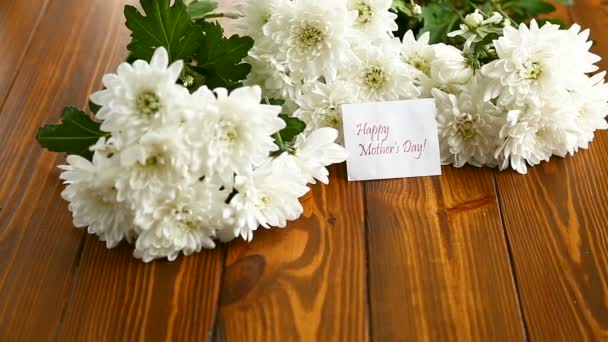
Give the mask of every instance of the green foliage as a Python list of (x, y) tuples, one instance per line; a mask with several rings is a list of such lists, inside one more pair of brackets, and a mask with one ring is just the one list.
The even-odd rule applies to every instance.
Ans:
[[(222, 27), (217, 23), (208, 21), (213, 18), (224, 17), (232, 18), (236, 15), (215, 12), (218, 4), (212, 0), (197, 0), (186, 6), (183, 0), (140, 0), (141, 11), (132, 6), (125, 6), (126, 27), (131, 31), (131, 41), (127, 48), (129, 52), (128, 62), (140, 59), (149, 61), (158, 47), (164, 47), (167, 51), (171, 62), (184, 60), (184, 69), (179, 80), (192, 91), (204, 85), (213, 88), (221, 87), (233, 89), (241, 85), (241, 81), (246, 78), (251, 69), (250, 65), (242, 62), (254, 44), (253, 38), (236, 36), (225, 37)], [(100, 124), (92, 120), (87, 114), (76, 108), (69, 107), (64, 110), (61, 124), (44, 126), (38, 131), (37, 140), (41, 146), (53, 151), (79, 155), (88, 158), (93, 157), (89, 147), (95, 144), (100, 137), (110, 136), (109, 134), (100, 130)], [(298, 134), (304, 130), (304, 123), (294, 118), (285, 118), (288, 127), (276, 135), (284, 147)], [(92, 113), (96, 113), (100, 107), (90, 102), (89, 107)]]
[[(402, 36), (406, 31), (412, 29), (415, 33), (430, 32), (431, 42), (436, 43), (441, 42), (458, 46), (458, 40), (447, 37), (447, 33), (458, 29), (464, 17), (476, 9), (488, 14), (496, 11), (516, 24), (527, 22), (541, 15), (549, 14), (555, 10), (555, 6), (544, 0), (430, 0), (426, 1), (394, 0), (392, 10), (399, 15), (397, 21), (399, 27), (398, 36)], [(413, 3), (420, 3), (423, 8), (420, 17), (412, 11)], [(543, 19), (538, 22), (544, 22), (548, 21), (562, 25), (562, 21), (554, 19)], [(571, 5), (574, 0), (557, 0), (562, 3)]]
[(423, 7), (422, 16), (424, 25), (421, 30), (421, 32), (429, 32), (431, 43), (444, 42), (448, 39), (447, 34), (455, 29), (460, 20), (460, 16), (458, 11), (454, 6), (453, 1), (439, 1), (435, 2), (432, 2)]
[(286, 127), (284, 128), (274, 136), (275, 140), (275, 143), (279, 146), (279, 150), (273, 153), (273, 156), (277, 156), (285, 152), (290, 153), (294, 153), (293, 145), (295, 137), (304, 131), (306, 127), (305, 123), (297, 118), (289, 116), (285, 114), (281, 114), (279, 117), (285, 121)]
[(215, 23), (204, 23), (204, 35), (201, 46), (195, 58), (197, 65), (190, 68), (197, 73), (205, 76), (205, 83), (209, 88), (223, 87), (231, 89), (240, 85), (240, 81), (246, 78), (251, 69), (251, 66), (242, 62), (243, 58), (247, 56), (248, 52), (252, 47), (254, 43), (253, 39), (249, 37), (241, 37), (234, 35), (229, 38), (224, 37), (223, 30), (219, 24)]
[(132, 40), (128, 47), (130, 52), (129, 61), (139, 59), (150, 60), (156, 48), (162, 46), (167, 49), (171, 61), (184, 60), (185, 66), (181, 79), (185, 86), (193, 91), (204, 85), (210, 88), (222, 87), (233, 89), (239, 86), (241, 80), (245, 79), (251, 68), (248, 64), (242, 62), (253, 45), (253, 39), (246, 37), (233, 36), (229, 38), (224, 37), (223, 29), (218, 23), (206, 21), (212, 18), (222, 17), (226, 14), (213, 12), (217, 7), (217, 2), (210, 0), (202, 0), (196, 1), (187, 6), (180, 0), (175, 0), (172, 6), (169, 0), (140, 0), (143, 14), (134, 7), (130, 6), (125, 7), (126, 26), (132, 31)]
[(282, 119), (286, 122), (286, 127), (282, 129), (279, 133), (281, 137), (284, 142), (292, 142), (296, 136), (303, 132), (306, 126), (304, 122), (297, 118), (293, 117), (283, 114), (281, 114), (280, 117)]
[(171, 61), (188, 58), (194, 54), (198, 49), (203, 36), (202, 28), (194, 25), (182, 0), (177, 0), (170, 7), (170, 0), (141, 0), (140, 3), (143, 9), (145, 16), (132, 6), (125, 6), (126, 25), (131, 31), (132, 42), (127, 47), (130, 53), (129, 60), (143, 59), (150, 60), (156, 48), (162, 46), (166, 48)]
[(194, 2), (188, 6), (187, 11), (191, 19), (199, 19), (204, 18), (211, 13), (218, 7), (218, 3), (216, 1), (206, 0), (200, 0)]
[(101, 131), (100, 124), (94, 121), (86, 114), (77, 108), (71, 107), (66, 107), (61, 117), (62, 123), (57, 125), (51, 124), (45, 126), (39, 129), (36, 139), (42, 147), (55, 152), (64, 152), (68, 154), (78, 155), (91, 160), (93, 154), (88, 148), (95, 144), (100, 138), (109, 136), (108, 133)]

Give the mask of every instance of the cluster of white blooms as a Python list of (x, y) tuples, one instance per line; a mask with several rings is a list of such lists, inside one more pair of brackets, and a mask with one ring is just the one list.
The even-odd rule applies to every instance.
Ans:
[(234, 31), (254, 38), (255, 44), (247, 59), (253, 68), (246, 83), (261, 85), (265, 97), (285, 100), (284, 109), (305, 122), (309, 131), (323, 127), (342, 129), (341, 108), (342, 104), (402, 100), (432, 96), (431, 89), (438, 88), (453, 91), (461, 91), (474, 74), (474, 69), (466, 62), (463, 52), (452, 46), (443, 44), (429, 45), (430, 34), (426, 33), (417, 39), (412, 32), (408, 32), (401, 41), (391, 33), (397, 29), (395, 14), (390, 11), (392, 0), (247, 0), (238, 6), (242, 16), (234, 26)]
[(298, 218), (303, 210), (298, 199), (309, 191), (307, 184), (316, 180), (327, 183), (327, 165), (345, 160), (345, 150), (335, 143), (339, 132), (331, 128), (322, 128), (297, 137), (292, 151), (281, 153), (272, 136), (287, 125), (279, 116), (282, 107), (261, 104), (262, 96), (260, 87), (243, 87), (229, 93), (224, 89), (210, 90), (203, 86), (192, 94), (177, 82), (184, 64), (180, 61), (170, 64), (166, 50), (159, 47), (149, 63), (139, 60), (132, 64), (122, 63), (116, 73), (103, 76), (105, 89), (91, 95), (91, 101), (101, 106), (95, 117), (102, 122), (101, 128), (110, 135), (101, 139), (92, 148), (94, 155), (92, 162), (76, 155), (69, 155), (61, 177), (68, 184), (62, 195), (68, 201), (77, 227), (88, 227), (89, 233), (98, 235), (111, 248), (124, 239), (135, 243), (134, 255), (146, 262), (159, 258), (175, 259), (180, 252), (186, 255), (214, 246), (214, 239), (225, 241), (241, 236), (249, 241), (257, 227), (285, 227), (286, 221)]
[(235, 31), (254, 37), (255, 44), (247, 59), (253, 68), (246, 83), (261, 85), (265, 97), (285, 100), (284, 110), (305, 121), (309, 130), (325, 127), (342, 128), (341, 104), (401, 100), (435, 96), (439, 112), (437, 117), (443, 164), (460, 167), (466, 164), (514, 169), (521, 173), (527, 173), (527, 165), (536, 165), (554, 155), (563, 156), (587, 147), (597, 129), (608, 129), (605, 117), (608, 112), (608, 87), (604, 81), (604, 73), (593, 75), (599, 57), (589, 52), (588, 31), (581, 32), (577, 24), (565, 31), (549, 23), (540, 28), (535, 21), (516, 28), (498, 12), (487, 15), (477, 11), (466, 16), (459, 30), (451, 33), (450, 37), (462, 37), (464, 49), (444, 44), (429, 44), (429, 32), (416, 37), (411, 31), (406, 33), (401, 42), (391, 34), (396, 28), (394, 13), (389, 12), (391, 0), (247, 0), (238, 7), (243, 17), (236, 22)]
[(483, 49), (495, 52), (495, 57), (484, 65), (478, 65), (478, 69), (461, 89), (436, 89), (432, 91), (438, 106), (438, 121), (443, 163), (460, 167), (467, 163), (476, 166), (500, 167), (501, 171), (510, 167), (521, 173), (527, 173), (527, 168), (548, 160), (554, 155), (562, 157), (586, 148), (593, 139), (595, 130), (608, 128), (605, 118), (608, 113), (608, 85), (604, 82), (605, 72), (594, 74), (598, 69), (594, 64), (601, 59), (590, 52), (589, 30), (582, 31), (577, 24), (565, 31), (558, 26), (548, 23), (540, 27), (535, 20), (528, 25), (522, 24), (516, 29), (496, 14), (485, 20), (478, 12), (467, 16), (461, 30), (453, 33), (466, 39), (464, 55), (469, 47), (483, 39), (485, 24), (489, 27), (485, 32), (491, 32), (491, 24), (500, 23), (500, 37)]
[(410, 56), (412, 60), (408, 60), (401, 42), (390, 33), (397, 29), (396, 14), (389, 12), (392, 0), (247, 0), (238, 7), (243, 17), (236, 21), (234, 28), (238, 33), (254, 37), (255, 43), (246, 60), (253, 66), (246, 84), (260, 84), (266, 97), (284, 100), (284, 110), (307, 123), (307, 130), (329, 127), (342, 129), (341, 104), (410, 99), (420, 97), (422, 89), (417, 78), (419, 71), (411, 65), (424, 62)]

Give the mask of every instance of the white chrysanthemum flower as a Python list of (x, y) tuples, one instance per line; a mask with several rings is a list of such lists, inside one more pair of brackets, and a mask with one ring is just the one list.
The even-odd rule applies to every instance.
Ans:
[(76, 227), (87, 227), (89, 233), (98, 235), (101, 240), (106, 242), (108, 248), (114, 247), (125, 238), (129, 239), (133, 235), (132, 216), (131, 211), (127, 205), (117, 200), (117, 192), (113, 182), (119, 170), (114, 159), (108, 159), (96, 153), (92, 163), (80, 156), (72, 155), (67, 156), (67, 164), (59, 167), (65, 171), (60, 175), (67, 185), (61, 196), (70, 203), (69, 208), (73, 215), (73, 222)]
[(236, 176), (234, 186), (238, 192), (230, 201), (233, 215), (232, 219), (235, 236), (239, 236), (248, 241), (252, 240), (253, 233), (260, 225), (266, 228), (273, 227), (285, 227), (288, 220), (295, 220), (302, 214), (303, 208), (298, 199), (309, 191), (306, 185), (306, 180), (290, 159), (280, 157), (273, 159), (269, 159), (259, 167), (249, 174)]
[(263, 35), (263, 28), (269, 21), (276, 9), (289, 4), (284, 0), (247, 0), (236, 5), (236, 8), (241, 17), (235, 20), (232, 27), (235, 33), (245, 36), (249, 36), (257, 40)]
[(529, 96), (540, 96), (544, 93), (553, 93), (562, 89), (572, 89), (584, 83), (586, 79), (584, 74), (598, 70), (594, 63), (598, 61), (599, 57), (589, 52), (591, 44), (587, 42), (588, 32), (579, 33), (580, 27), (574, 26), (569, 30), (559, 30), (559, 26), (547, 23), (540, 29), (536, 21), (532, 21), (529, 28), (524, 23), (517, 29), (510, 27), (504, 27), (504, 35), (494, 42), (499, 59), (486, 65), (481, 69), (484, 75), (493, 80), (486, 92), (486, 99), (498, 97), (501, 103), (506, 104), (513, 102), (519, 105), (523, 104)]
[(410, 29), (404, 36), (402, 42), (401, 56), (404, 62), (418, 70), (416, 77), (420, 82), (422, 89), (422, 96), (427, 97), (431, 96), (431, 90), (436, 87), (440, 87), (431, 77), (432, 65), (436, 57), (435, 48), (436, 45), (429, 45), (430, 33), (428, 32), (423, 33), (417, 40), (414, 35), (414, 34)]
[(356, 13), (347, 11), (345, 3), (341, 1), (309, 0), (296, 0), (291, 2), (289, 6), (278, 8), (263, 29), (266, 36), (271, 38), (276, 44), (277, 50), (273, 55), (277, 56), (277, 60), (285, 62), (291, 72), (290, 76), (297, 80), (313, 80), (323, 76), (328, 80), (334, 80), (339, 68), (351, 59), (351, 52), (349, 40)]
[[(302, 95), (296, 99), (296, 104), (300, 107), (295, 111), (294, 116), (302, 120), (306, 123), (306, 132), (308, 133), (319, 128), (326, 127), (331, 127), (336, 129), (341, 132), (343, 128), (342, 125), (342, 105), (354, 102), (354, 99), (347, 86), (343, 81), (336, 81), (328, 85), (328, 84), (316, 81), (305, 85)], [(337, 140), (342, 142), (342, 133)]]
[(410, 29), (404, 36), (402, 40), (401, 56), (405, 62), (412, 66), (424, 74), (430, 77), (431, 65), (435, 58), (435, 53), (432, 45), (429, 44), (430, 38), (430, 33), (428, 32), (423, 33), (417, 40), (413, 33)]
[(277, 51), (273, 51), (275, 43), (270, 41), (260, 42), (256, 41), (256, 45), (249, 51), (249, 55), (244, 60), (253, 67), (246, 80), (242, 83), (246, 86), (254, 86), (259, 85), (262, 89), (264, 96), (268, 98), (276, 98), (280, 99), (293, 100), (301, 93), (302, 81), (297, 81), (292, 78), (286, 64), (279, 62), (273, 54)]
[(118, 199), (122, 201), (127, 200), (136, 204), (140, 207), (149, 207), (150, 210), (154, 210), (153, 206), (156, 196), (162, 193), (166, 196), (171, 196), (175, 189), (175, 184), (180, 183), (182, 179), (189, 177), (190, 167), (193, 155), (186, 148), (184, 140), (184, 131), (178, 126), (168, 126), (161, 129), (151, 130), (146, 133), (136, 142), (123, 149), (119, 154), (122, 171), (116, 177), (116, 186), (118, 193)]
[[(196, 117), (190, 120), (188, 138), (191, 144), (200, 149), (202, 158), (205, 162), (201, 167), (201, 174), (220, 176), (225, 185), (231, 185), (234, 174), (247, 173), (252, 167), (260, 164), (268, 157), (270, 153), (278, 149), (271, 136), (285, 127), (285, 122), (278, 117), (282, 107), (260, 104), (262, 98), (260, 86), (237, 88), (229, 94), (225, 89), (216, 89), (217, 100), (214, 99), (213, 93), (205, 87), (199, 89), (192, 96), (192, 104), (195, 109)], [(216, 102), (215, 106), (210, 106), (210, 102)]]
[(473, 78), (475, 71), (465, 58), (462, 51), (452, 46), (443, 44), (433, 45), (435, 56), (431, 66), (431, 78), (437, 87), (450, 92), (458, 92), (463, 90), (465, 84)]
[(500, 128), (499, 110), (490, 102), (485, 102), (464, 92), (457, 96), (434, 89), (432, 94), (436, 100), (438, 112), (437, 120), (440, 139), (442, 165), (453, 165), (458, 168), (468, 164), (480, 167), (484, 165), (495, 166), (493, 155), (498, 145), (498, 135)]
[(417, 74), (416, 70), (400, 58), (400, 43), (398, 39), (392, 39), (387, 41), (379, 42), (380, 46), (373, 45), (363, 46), (359, 47), (355, 50), (358, 58), (352, 61), (352, 64), (343, 71), (342, 78), (353, 87), (353, 96), (360, 102), (372, 102), (410, 99), (419, 97), (421, 92), (416, 83), (415, 77)]
[(575, 125), (580, 128), (581, 132), (577, 139), (576, 148), (588, 149), (589, 144), (594, 138), (594, 132), (597, 130), (603, 130), (608, 129), (608, 124), (606, 120), (608, 113), (608, 84), (604, 82), (606, 72), (603, 72), (588, 78), (582, 85), (568, 92), (568, 96), (565, 101), (571, 104), (575, 118)]
[(147, 262), (160, 258), (167, 258), (171, 261), (175, 259), (181, 251), (184, 255), (189, 255), (195, 252), (200, 252), (202, 248), (215, 248), (213, 240), (216, 234), (216, 230), (225, 228), (222, 222), (222, 213), (225, 206), (224, 202), (229, 194), (220, 190), (220, 184), (206, 180), (201, 181), (195, 180), (193, 184), (179, 188), (175, 198), (166, 202), (160, 203), (145, 221), (145, 226), (141, 228), (141, 233), (136, 241), (136, 248), (133, 255)]
[(327, 127), (314, 130), (309, 135), (302, 134), (298, 135), (295, 142), (293, 155), (284, 155), (288, 159), (293, 159), (300, 171), (305, 177), (308, 183), (316, 184), (316, 179), (327, 185), (329, 181), (329, 173), (326, 167), (332, 164), (344, 162), (348, 155), (346, 150), (341, 145), (334, 143), (338, 137), (338, 130)]
[(112, 133), (115, 139), (120, 137), (129, 143), (134, 139), (138, 138), (151, 127), (161, 127), (181, 120), (182, 104), (188, 95), (188, 89), (176, 84), (183, 67), (183, 61), (178, 61), (169, 66), (169, 58), (166, 50), (161, 47), (156, 50), (150, 62), (139, 60), (132, 64), (124, 63), (119, 66), (116, 74), (109, 74), (104, 76), (102, 81), (106, 89), (97, 92), (91, 95), (91, 101), (101, 106), (101, 108), (96, 115), (97, 119), (103, 120), (101, 129)]
[(577, 129), (572, 123), (572, 116), (568, 115), (569, 109), (560, 108), (555, 104), (530, 97), (526, 103), (519, 108), (510, 110), (507, 115), (505, 123), (500, 131), (501, 146), (496, 150), (495, 157), (501, 162), (500, 169), (504, 170), (510, 166), (518, 172), (523, 174), (527, 173), (527, 164), (534, 166), (550, 159), (553, 154), (564, 156), (576, 141)]
[(387, 38), (391, 32), (395, 31), (399, 28), (395, 21), (398, 15), (389, 11), (392, 4), (392, 0), (347, 0), (348, 8), (349, 10), (357, 12), (357, 18), (355, 22), (354, 27), (359, 30), (372, 40)]

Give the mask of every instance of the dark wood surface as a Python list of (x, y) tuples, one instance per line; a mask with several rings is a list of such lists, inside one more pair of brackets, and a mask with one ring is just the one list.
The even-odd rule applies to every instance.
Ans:
[[(123, 25), (122, 8), (127, 0), (0, 0), (0, 51), (4, 52), (0, 72), (0, 335), (2, 341), (176, 340), (251, 341), (337, 341), (488, 340), (593, 341), (608, 340), (608, 132), (599, 132), (590, 150), (564, 159), (556, 158), (533, 169), (526, 176), (486, 169), (444, 167), (442, 177), (357, 183), (346, 182), (344, 165), (333, 166), (330, 186), (313, 185), (311, 194), (303, 199), (306, 214), (283, 230), (260, 231), (251, 243), (238, 241), (174, 262), (141, 263), (131, 257), (131, 246), (123, 245), (111, 250), (86, 232), (72, 227), (70, 214), (60, 195), (62, 188), (56, 167), (64, 157), (41, 151), (33, 140), (38, 126), (57, 119), (63, 105), (86, 105), (87, 95), (99, 87), (101, 74), (112, 70), (125, 58), (128, 33)], [(608, 59), (608, 2), (596, 0), (578, 0), (573, 8), (558, 7), (561, 18), (592, 28), (595, 52)], [(221, 5), (228, 9), (234, 1), (225, 0)], [(600, 67), (608, 69), (608, 60), (603, 60)]]

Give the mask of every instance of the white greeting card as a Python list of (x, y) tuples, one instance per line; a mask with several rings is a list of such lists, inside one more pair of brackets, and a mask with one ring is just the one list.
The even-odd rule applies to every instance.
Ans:
[(434, 99), (413, 100), (342, 105), (345, 145), (349, 153), (347, 161), (348, 179), (352, 181), (357, 181), (441, 175), (440, 153), (436, 121), (436, 108)]

